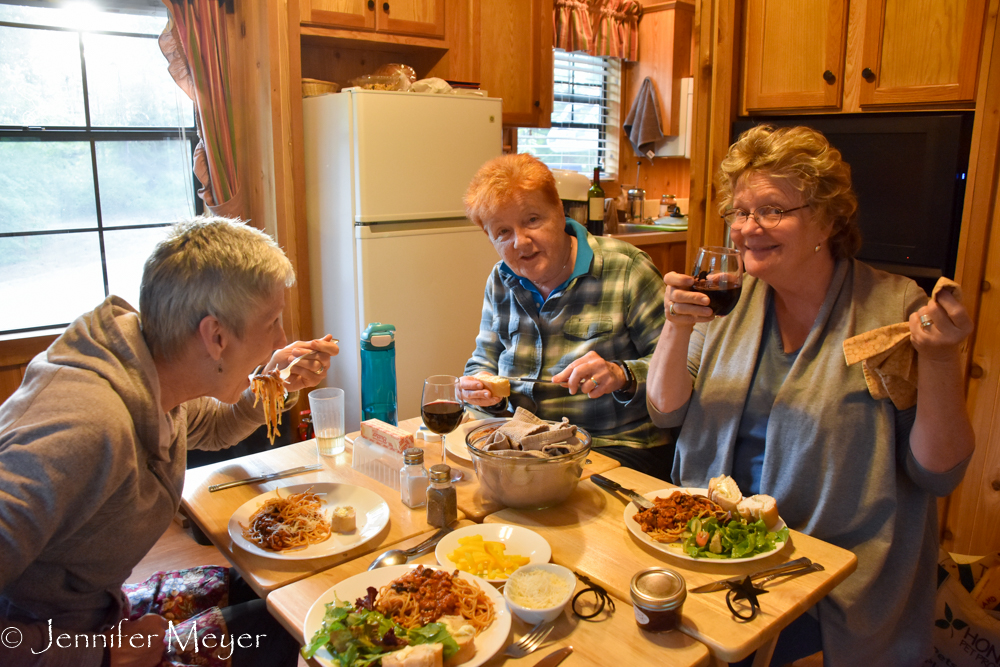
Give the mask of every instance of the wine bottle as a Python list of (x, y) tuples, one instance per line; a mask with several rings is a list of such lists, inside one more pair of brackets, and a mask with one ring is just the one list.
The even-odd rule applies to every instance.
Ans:
[(600, 184), (600, 166), (594, 168), (593, 184), (588, 191), (588, 222), (587, 227), (589, 232), (596, 236), (601, 236), (604, 232), (604, 212), (605, 194)]

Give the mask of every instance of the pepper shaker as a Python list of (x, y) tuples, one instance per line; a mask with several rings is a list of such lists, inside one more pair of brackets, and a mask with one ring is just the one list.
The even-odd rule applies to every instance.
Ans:
[(427, 515), (427, 521), (430, 525), (441, 528), (448, 526), (457, 520), (457, 502), (456, 491), (451, 482), (451, 467), (446, 464), (438, 464), (431, 467), (429, 476), (430, 484), (426, 491)]

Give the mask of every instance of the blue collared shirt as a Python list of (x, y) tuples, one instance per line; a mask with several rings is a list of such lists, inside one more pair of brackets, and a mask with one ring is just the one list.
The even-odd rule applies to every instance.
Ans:
[[(549, 294), (550, 298), (562, 292), (572, 280), (589, 272), (593, 260), (594, 254), (587, 241), (588, 230), (574, 220), (567, 218), (565, 228), (566, 233), (575, 235), (577, 239), (577, 251), (573, 271), (569, 278), (557, 287)], [(505, 262), (501, 262), (499, 270), (518, 279), (521, 285), (529, 291), (537, 306), (541, 306), (547, 300), (542, 295), (536, 285), (526, 278), (517, 275)]]

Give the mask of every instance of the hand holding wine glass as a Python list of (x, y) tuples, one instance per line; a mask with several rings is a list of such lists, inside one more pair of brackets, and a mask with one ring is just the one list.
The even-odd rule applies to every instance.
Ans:
[[(464, 416), (464, 406), (458, 378), (453, 376), (445, 375), (429, 376), (424, 382), (421, 403), (421, 415), (424, 423), (429, 430), (442, 436), (441, 445), (441, 456), (442, 462), (446, 462), (446, 436), (459, 426)], [(462, 480), (462, 471), (452, 467), (452, 482)]]
[(690, 291), (703, 294), (709, 297), (709, 306), (715, 316), (724, 316), (729, 314), (736, 305), (740, 297), (743, 273), (740, 255), (737, 250), (724, 247), (711, 246), (699, 248), (691, 275), (695, 279)]

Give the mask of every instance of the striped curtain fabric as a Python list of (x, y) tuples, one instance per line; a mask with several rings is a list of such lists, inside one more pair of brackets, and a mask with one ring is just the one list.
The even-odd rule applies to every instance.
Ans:
[(562, 49), (568, 52), (584, 51), (589, 53), (593, 45), (593, 36), (591, 19), (587, 0), (555, 0), (553, 17), (554, 25), (554, 48)]
[(593, 33), (593, 49), (589, 51), (592, 55), (613, 57), (633, 61), (637, 60), (638, 46), (638, 24), (642, 10), (638, 0), (591, 0), (591, 13), (594, 24)]

